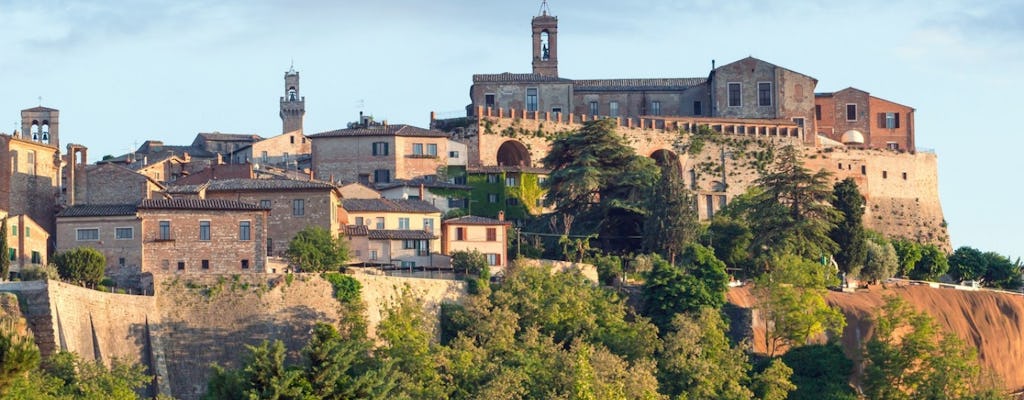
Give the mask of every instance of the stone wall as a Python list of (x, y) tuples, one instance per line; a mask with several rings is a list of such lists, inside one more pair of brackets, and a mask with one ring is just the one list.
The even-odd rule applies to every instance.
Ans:
[[(138, 215), (142, 220), (139, 236), (143, 243), (142, 264), (144, 272), (183, 274), (204, 273), (247, 273), (264, 272), (266, 256), (265, 240), (267, 212), (261, 211), (139, 209)], [(161, 239), (159, 225), (161, 221), (170, 221), (170, 239)], [(209, 222), (210, 230), (209, 240), (200, 240), (200, 221)], [(250, 235), (248, 239), (240, 239), (240, 224), (243, 220), (250, 223)], [(202, 268), (205, 260), (207, 268)]]

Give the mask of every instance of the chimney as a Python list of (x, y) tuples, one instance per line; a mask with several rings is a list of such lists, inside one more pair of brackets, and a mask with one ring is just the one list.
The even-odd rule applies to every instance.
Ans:
[(498, 220), (502, 222), (506, 221), (505, 220), (505, 214), (503, 210), (500, 210), (498, 213)]
[(219, 153), (217, 153), (216, 159), (216, 163), (217, 165), (221, 165), (224, 163), (222, 155)]
[(142, 162), (143, 166), (147, 166), (148, 164), (148, 156), (143, 156), (143, 158)]
[(425, 188), (423, 183), (421, 183), (419, 187), (419, 197), (420, 201), (425, 201)]

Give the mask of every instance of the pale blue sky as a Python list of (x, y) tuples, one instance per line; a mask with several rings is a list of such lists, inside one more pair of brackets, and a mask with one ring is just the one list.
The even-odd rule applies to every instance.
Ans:
[[(392, 122), (427, 126), (430, 110), (452, 114), (465, 110), (472, 73), (526, 72), (530, 70), (530, 18), (538, 13), (540, 1), (243, 1), (206, 2), (192, 1), (75, 2), (0, 0), (0, 133), (14, 130), (21, 109), (43, 104), (61, 110), (61, 141), (88, 145), (92, 161), (106, 154), (122, 154), (149, 138), (172, 144), (188, 144), (200, 130), (269, 135), (280, 133), (277, 98), (283, 94), (283, 75), (293, 58), (307, 103), (306, 133), (341, 128), (362, 110)], [(819, 79), (818, 91), (832, 91), (852, 86), (916, 108), (917, 146), (936, 149), (940, 160), (940, 193), (954, 246), (967, 245), (1015, 256), (1024, 255), (1024, 214), (1019, 209), (1024, 124), (1018, 119), (1024, 85), (1024, 3), (1009, 1), (805, 1), (667, 1), (551, 0), (550, 9), (559, 19), (559, 73), (570, 78), (706, 77), (713, 58), (719, 65), (751, 55)]]

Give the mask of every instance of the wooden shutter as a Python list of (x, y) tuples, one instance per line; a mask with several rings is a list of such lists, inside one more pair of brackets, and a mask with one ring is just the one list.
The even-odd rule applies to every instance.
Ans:
[(886, 128), (886, 113), (882, 112), (884, 113), (878, 113), (878, 128)]
[(900, 128), (900, 114), (898, 113), (894, 113), (895, 121), (894, 128)]

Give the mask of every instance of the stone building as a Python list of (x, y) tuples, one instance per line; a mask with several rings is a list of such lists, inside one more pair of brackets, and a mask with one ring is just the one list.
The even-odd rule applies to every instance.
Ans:
[(190, 147), (194, 149), (198, 149), (220, 156), (219, 160), (230, 160), (233, 153), (244, 147), (250, 146), (254, 143), (264, 140), (263, 138), (257, 135), (249, 134), (234, 134), (217, 132), (205, 133), (200, 132), (196, 137)]
[(10, 262), (10, 276), (17, 276), (24, 267), (36, 265), (46, 265), (49, 259), (50, 235), (43, 227), (26, 215), (6, 215), (7, 234), (8, 255)]
[(285, 74), (284, 78), (285, 82), (285, 95), (280, 98), (280, 116), (282, 120), (282, 133), (287, 133), (297, 131), (301, 133), (303, 129), (303, 122), (305, 111), (305, 97), (300, 95), (299, 76), (299, 72), (295, 71), (293, 65)]
[(818, 135), (856, 147), (879, 148), (898, 150), (916, 151), (914, 140), (914, 108), (876, 97), (865, 91), (851, 87), (835, 92), (815, 93), (815, 117)]
[(117, 164), (107, 164), (94, 165), (78, 164), (66, 167), (65, 173), (66, 177), (65, 204), (71, 206), (78, 204), (135, 204), (144, 199), (150, 199), (160, 197), (165, 188), (162, 184), (147, 176)]
[(308, 136), (312, 141), (312, 169), (317, 179), (336, 182), (341, 181), (355, 181), (366, 184), (384, 184), (396, 179), (408, 179), (437, 174), (439, 168), (448, 166), (448, 134), (440, 131), (424, 129), (407, 125), (393, 125), (371, 122), (361, 123), (349, 128), (319, 133)]
[(350, 242), (353, 257), (357, 262), (367, 265), (385, 265), (410, 268), (447, 266), (447, 259), (438, 257), (440, 249), (440, 210), (426, 202), (414, 200), (376, 199), (343, 199), (342, 204), (343, 212), (341, 217), (342, 223), (347, 225), (346, 236)]
[(300, 231), (310, 226), (321, 227), (336, 235), (342, 231), (343, 224), (339, 219), (339, 208), (341, 204), (341, 194), (335, 185), (326, 182), (277, 179), (225, 179), (210, 181), (203, 189), (205, 198), (229, 200), (259, 205), (270, 210), (267, 222), (266, 253), (273, 256), (282, 255), (291, 240)]
[(285, 168), (298, 169), (308, 167), (311, 150), (311, 141), (300, 131), (292, 131), (273, 137), (257, 141), (239, 148), (230, 154), (230, 161), (235, 164), (247, 163), (258, 164), (262, 166), (267, 166), (271, 165)]
[(143, 270), (143, 242), (141, 238), (141, 223), (135, 203), (129, 204), (83, 204), (73, 205), (57, 213), (56, 251), (60, 253), (79, 247), (92, 247), (104, 255), (107, 261), (105, 274), (121, 287), (140, 287)]
[(9, 156), (0, 157), (0, 209), (6, 210), (13, 215), (27, 215), (48, 232), (53, 232), (61, 184), (61, 160), (59, 144), (59, 110), (39, 106), (21, 111), (22, 123), (22, 131), (13, 135), (0, 135), (0, 152)]
[(507, 231), (511, 223), (504, 221), (504, 214), (499, 213), (499, 219), (494, 219), (476, 216), (465, 216), (446, 220), (442, 222), (442, 254), (449, 255), (457, 251), (478, 251), (484, 255), (493, 273), (505, 268), (508, 263), (507, 249), (508, 243)]

